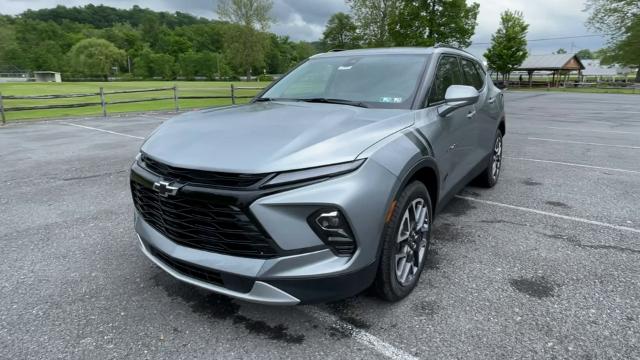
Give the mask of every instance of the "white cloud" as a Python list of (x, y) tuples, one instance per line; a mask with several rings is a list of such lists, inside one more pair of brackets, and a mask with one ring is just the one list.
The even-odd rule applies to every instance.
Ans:
[[(491, 35), (498, 28), (500, 13), (507, 9), (523, 11), (526, 22), (530, 23), (529, 39), (533, 39), (590, 34), (584, 25), (587, 15), (583, 10), (584, 0), (476, 0), (480, 5), (480, 11), (476, 33), (472, 41), (482, 43), (489, 42)], [(274, 0), (274, 15), (278, 21), (270, 28), (275, 33), (289, 36), (293, 39), (311, 41), (319, 39), (330, 16), (334, 13), (340, 11), (348, 12), (348, 8), (343, 0)], [(104, 0), (100, 1), (72, 0), (59, 1), (53, 0), (0, 0), (0, 12), (7, 14), (18, 14), (30, 8), (35, 9), (53, 7), (57, 5), (78, 6), (91, 3), (126, 8), (136, 5), (162, 11), (182, 11), (209, 18), (215, 18), (216, 0), (143, 0), (139, 1), (121, 0)], [(537, 42), (529, 42), (531, 53), (549, 53), (561, 47), (569, 51), (572, 47), (576, 51), (583, 48), (597, 49), (603, 46), (604, 42), (602, 38), (582, 38)], [(472, 46), (470, 51), (480, 55), (484, 52), (486, 45)]]
[[(584, 12), (584, 0), (491, 0), (476, 0), (480, 5), (480, 13), (478, 19), (478, 25), (473, 41), (480, 43), (486, 43), (490, 41), (491, 35), (499, 28), (500, 15), (505, 9), (522, 11), (525, 19), (529, 26), (528, 39), (541, 39), (593, 34), (584, 25), (588, 14)], [(591, 38), (567, 39), (547, 41), (537, 41), (529, 42), (529, 50), (535, 54), (541, 54), (550, 53), (560, 48), (576, 51), (583, 48), (597, 49), (605, 45), (602, 37), (593, 37)], [(483, 45), (470, 47), (470, 51), (479, 55), (483, 53), (487, 46)]]

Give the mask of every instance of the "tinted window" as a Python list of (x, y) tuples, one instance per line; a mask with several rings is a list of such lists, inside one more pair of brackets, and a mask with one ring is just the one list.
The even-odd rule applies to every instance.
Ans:
[(347, 56), (323, 57), (312, 59), (301, 65), (277, 83), (262, 97), (286, 100), (293, 100), (317, 98), (339, 99), (352, 101), (363, 102), (372, 107), (383, 108), (410, 108), (411, 106), (426, 64), (429, 59), (429, 55), (369, 55), (365, 56)]
[(462, 85), (463, 83), (457, 58), (450, 56), (443, 56), (439, 61), (432, 87), (430, 91), (429, 104), (437, 103), (444, 100), (446, 91), (450, 85)]
[(472, 86), (478, 90), (482, 89), (484, 85), (484, 79), (478, 72), (477, 65), (475, 62), (465, 59), (461, 59), (461, 65), (464, 78), (464, 85)]
[(474, 61), (474, 66), (475, 66), (477, 71), (481, 76), (484, 79), (486, 77), (486, 73), (484, 69), (479, 63), (475, 62)]

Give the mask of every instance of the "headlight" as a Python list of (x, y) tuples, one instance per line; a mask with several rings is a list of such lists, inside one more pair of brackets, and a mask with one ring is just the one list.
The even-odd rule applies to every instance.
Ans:
[(266, 183), (265, 186), (270, 186), (283, 185), (297, 182), (314, 180), (336, 176), (348, 173), (356, 170), (364, 163), (365, 159), (360, 159), (355, 161), (313, 168), (280, 173)]

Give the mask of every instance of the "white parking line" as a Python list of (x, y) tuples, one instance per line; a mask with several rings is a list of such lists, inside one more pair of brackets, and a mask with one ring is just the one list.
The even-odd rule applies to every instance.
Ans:
[(563, 162), (547, 160), (535, 159), (527, 158), (513, 157), (505, 156), (505, 158), (509, 159), (525, 161), (545, 163), (577, 167), (594, 169), (598, 170), (602, 170), (618, 172), (632, 173), (636, 174), (640, 174), (640, 171), (622, 169), (614, 168), (603, 167), (588, 165), (572, 163)]
[(640, 234), (640, 229), (606, 223), (587, 219), (564, 215), (549, 212), (501, 203), (492, 201), (479, 199), (471, 197), (456, 195), (457, 198), (490, 205), (533, 213), (547, 216), (554, 217), (577, 222), (609, 228), (617, 230), (631, 232)]
[(315, 307), (307, 306), (298, 308), (307, 314), (328, 325), (332, 325), (349, 334), (358, 342), (366, 346), (391, 359), (396, 359), (417, 360), (417, 358), (399, 349), (377, 337), (363, 330), (357, 328), (341, 320), (335, 316)]
[(111, 134), (118, 135), (126, 137), (144, 140), (144, 137), (142, 137), (121, 133), (108, 130), (91, 127), (87, 126), (81, 125), (65, 122), (60, 122), (63, 124), (81, 128), (97, 131)]
[(550, 126), (546, 126), (542, 128), (561, 130), (577, 131), (594, 132), (608, 133), (623, 134), (627, 134), (640, 135), (640, 132), (619, 131), (607, 130), (582, 129), (578, 128), (555, 127)]
[(171, 116), (167, 117), (165, 116), (156, 116), (152, 114), (138, 114), (137, 116), (143, 117), (155, 120), (158, 120), (165, 121), (172, 118)]
[(599, 143), (583, 142), (567, 140), (551, 139), (531, 137), (529, 137), (528, 140), (546, 141), (563, 143), (578, 144), (598, 146), (614, 147), (619, 148), (636, 149), (640, 149), (640, 146), (621, 145), (605, 144)]

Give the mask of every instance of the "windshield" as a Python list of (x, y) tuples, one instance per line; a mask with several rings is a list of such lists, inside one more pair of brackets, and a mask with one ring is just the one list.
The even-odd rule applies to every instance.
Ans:
[(261, 99), (330, 102), (349, 104), (355, 104), (366, 107), (410, 109), (429, 55), (369, 55), (350, 57), (342, 56), (311, 59), (304, 63), (287, 75), (261, 96)]

